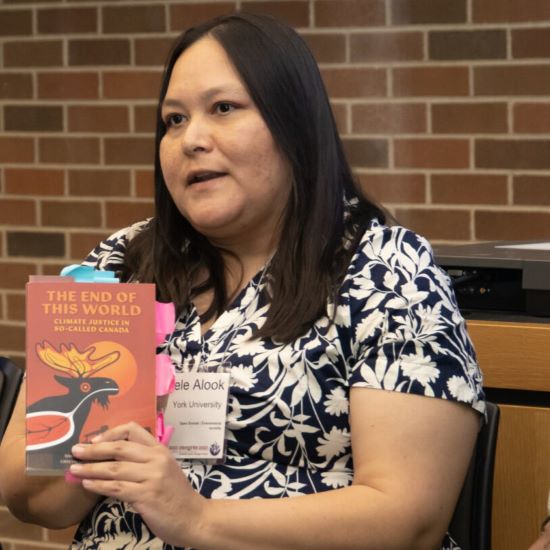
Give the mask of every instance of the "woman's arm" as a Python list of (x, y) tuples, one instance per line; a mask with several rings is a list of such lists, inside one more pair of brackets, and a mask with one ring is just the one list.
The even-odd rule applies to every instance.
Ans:
[(63, 476), (59, 477), (29, 476), (25, 474), (25, 383), (23, 382), (13, 415), (0, 447), (0, 491), (5, 502), (12, 513), (22, 521), (38, 524), (50, 528), (61, 528), (68, 527), (80, 521), (89, 511), (98, 500), (98, 496), (86, 491), (78, 484), (67, 484)]
[(213, 501), (206, 507), (202, 523), (204, 534), (196, 544), (202, 550), (218, 548), (351, 548), (418, 549), (439, 548), (448, 525), (465, 476), (479, 424), (479, 415), (466, 407), (442, 400), (370, 389), (357, 388), (351, 390), (350, 405), (354, 470), (354, 482), (351, 487), (296, 499), (273, 501), (244, 501), (236, 502)]
[(351, 392), (351, 433), (355, 473), (353, 486), (312, 495), (286, 499), (206, 500), (193, 491), (167, 450), (156, 444), (151, 436), (135, 425), (122, 426), (99, 436), (98, 442), (80, 449), (78, 457), (93, 460), (106, 460), (114, 458), (116, 462), (104, 462), (77, 466), (88, 490), (127, 500), (138, 511), (155, 534), (167, 543), (210, 549), (342, 549), (428, 549), (439, 548), (459, 494), (479, 427), (479, 415), (468, 407), (444, 400), (356, 387)]

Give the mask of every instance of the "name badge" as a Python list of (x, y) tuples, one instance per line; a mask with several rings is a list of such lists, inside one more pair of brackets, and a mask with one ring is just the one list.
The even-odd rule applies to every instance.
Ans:
[(168, 447), (177, 460), (199, 459), (222, 460), (224, 452), (225, 430), (230, 373), (193, 372), (191, 373), (176, 373), (175, 390), (170, 394), (165, 413), (165, 422), (175, 428)]

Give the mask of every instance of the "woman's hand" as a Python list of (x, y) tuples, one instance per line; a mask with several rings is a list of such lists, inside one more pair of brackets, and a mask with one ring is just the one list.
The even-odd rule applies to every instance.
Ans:
[(530, 546), (528, 550), (546, 550), (550, 549), (550, 515), (544, 522), (542, 528), (539, 538)]
[(189, 535), (190, 527), (196, 527), (205, 500), (193, 490), (177, 462), (166, 447), (158, 443), (152, 435), (136, 423), (129, 423), (111, 429), (93, 439), (90, 445), (75, 445), (72, 450), (74, 457), (85, 463), (71, 465), (70, 472), (82, 480), (83, 487), (89, 491), (102, 495), (116, 498), (130, 504), (143, 518), (152, 532), (164, 542), (182, 547)]

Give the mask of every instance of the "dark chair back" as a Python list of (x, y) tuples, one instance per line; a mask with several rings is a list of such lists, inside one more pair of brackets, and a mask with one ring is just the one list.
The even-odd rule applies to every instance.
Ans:
[(0, 357), (0, 441), (1, 441), (10, 419), (16, 401), (23, 376), (23, 370), (6, 357)]
[(449, 533), (458, 544), (462, 550), (491, 550), (491, 544), (493, 475), (500, 411), (496, 404), (487, 402), (487, 421), (479, 432), (474, 452), (471, 460), (466, 479), (449, 528)]

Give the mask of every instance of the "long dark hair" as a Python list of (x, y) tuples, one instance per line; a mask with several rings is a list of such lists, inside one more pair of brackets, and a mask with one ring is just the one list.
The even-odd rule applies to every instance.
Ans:
[[(283, 216), (280, 241), (269, 268), (269, 307), (266, 322), (255, 335), (288, 342), (300, 335), (326, 310), (327, 299), (334, 297), (355, 245), (343, 247), (345, 229), (353, 229), (354, 241), (358, 240), (372, 218), (385, 219), (383, 211), (359, 193), (346, 160), (326, 91), (316, 62), (302, 38), (292, 29), (270, 17), (243, 12), (220, 17), (189, 29), (178, 38), (168, 60), (163, 77), (157, 116), (155, 163), (155, 215), (148, 227), (130, 242), (125, 259), (124, 273), (128, 278), (132, 273), (139, 281), (156, 283), (159, 300), (174, 301), (180, 310), (189, 305), (195, 295), (213, 289), (214, 299), (203, 320), (221, 314), (228, 304), (224, 273), (224, 263), (220, 252), (181, 215), (167, 190), (160, 166), (159, 150), (166, 128), (161, 116), (161, 109), (174, 65), (182, 52), (202, 37), (211, 36), (222, 46), (239, 74), (278, 146), (292, 167), (292, 190)], [(208, 271), (208, 279), (197, 286), (197, 273), (199, 269)], [(348, 222), (344, 220), (344, 200), (350, 204)]]

